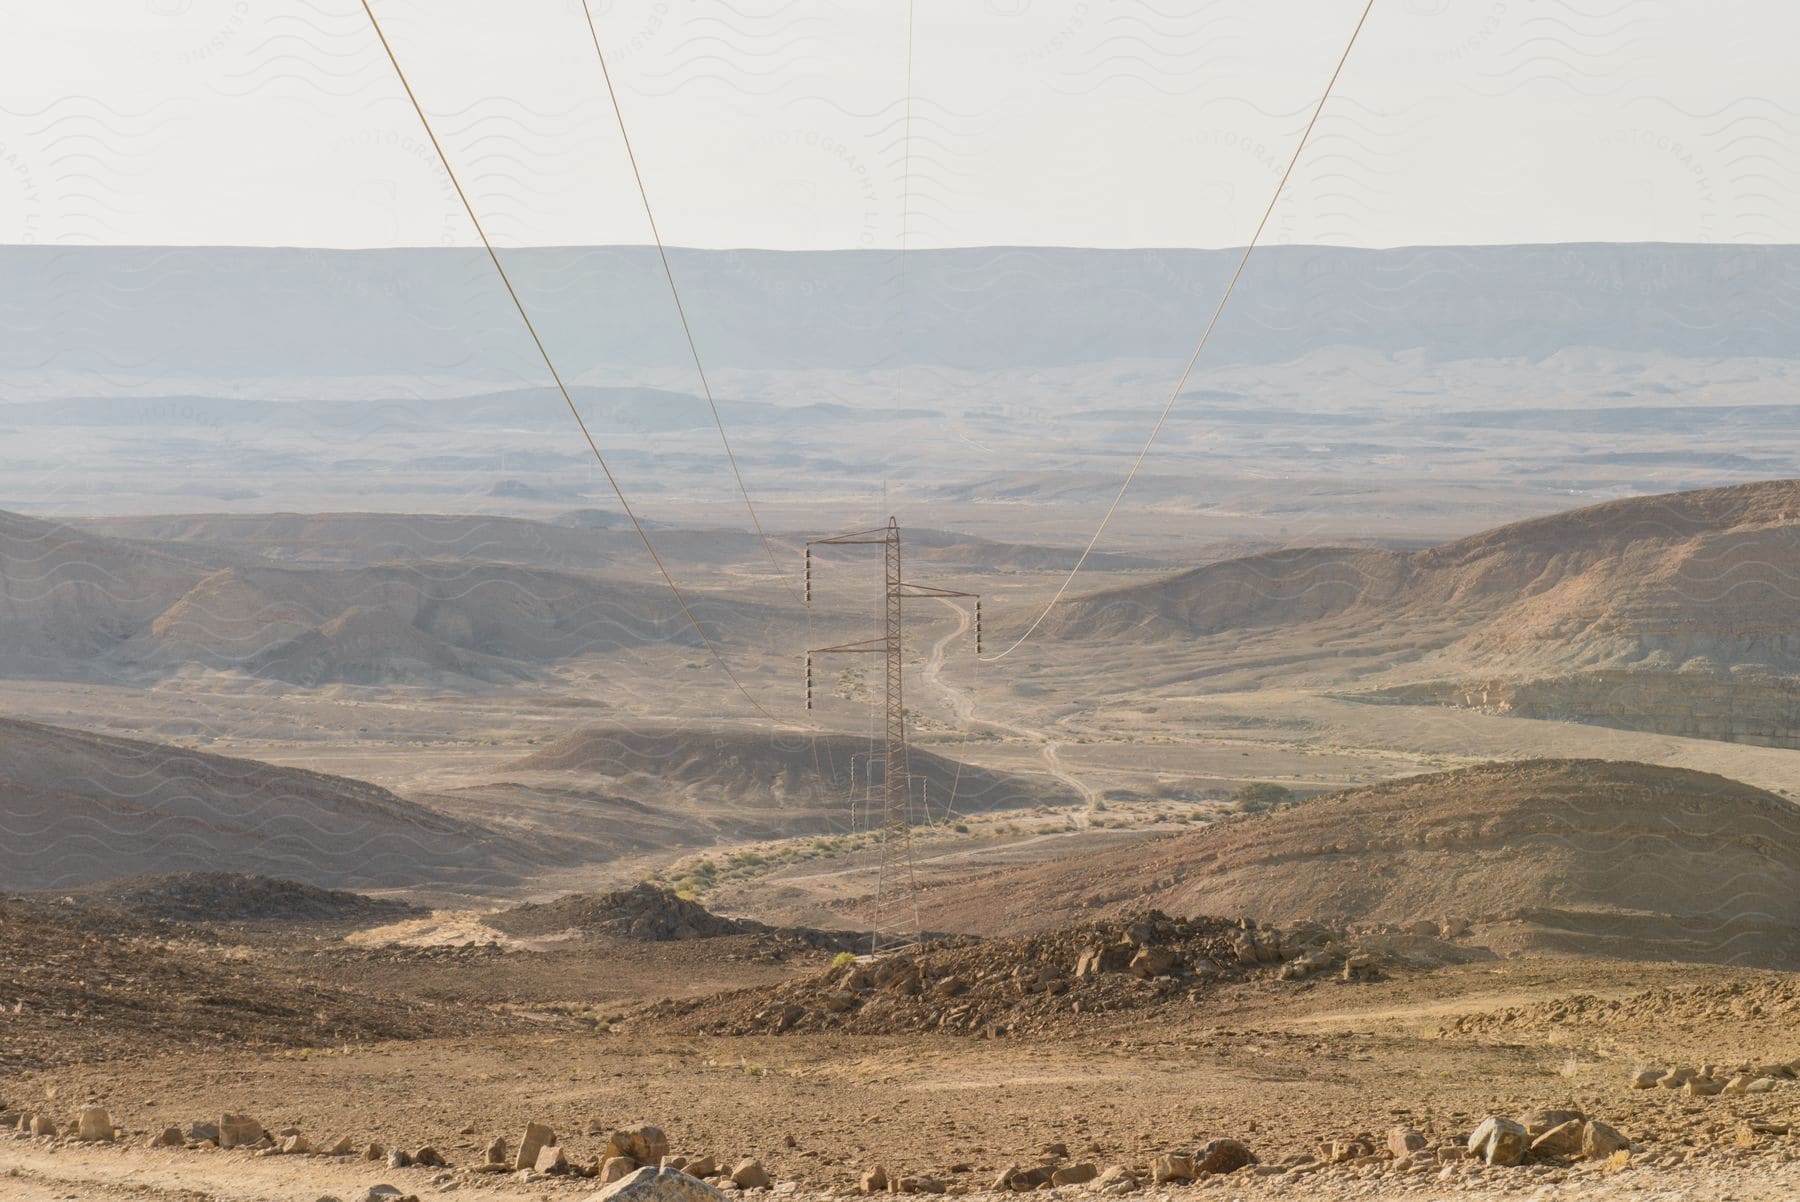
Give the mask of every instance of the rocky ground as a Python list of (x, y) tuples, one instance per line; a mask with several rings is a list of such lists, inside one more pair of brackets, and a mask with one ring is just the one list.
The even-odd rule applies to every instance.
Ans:
[[(1714, 966), (1456, 957), (1430, 935), (1143, 917), (988, 943), (968, 940), (860, 962), (747, 934), (672, 940), (595, 939), (450, 947), (401, 946), (303, 923), (211, 928), (81, 910), (78, 919), (21, 902), (0, 911), (9, 939), (0, 942), (0, 1198), (353, 1199), (384, 1183), (403, 1196), (583, 1197), (641, 1159), (686, 1158), (724, 1190), (820, 1196), (873, 1189), (982, 1197), (1041, 1188), (1058, 1196), (1376, 1197), (1791, 1198), (1800, 1184), (1800, 1043), (1789, 976)], [(254, 1121), (245, 1146), (219, 1149), (228, 1114)], [(648, 1122), (663, 1131), (667, 1147), (618, 1140)], [(534, 1123), (549, 1154), (521, 1149)]]

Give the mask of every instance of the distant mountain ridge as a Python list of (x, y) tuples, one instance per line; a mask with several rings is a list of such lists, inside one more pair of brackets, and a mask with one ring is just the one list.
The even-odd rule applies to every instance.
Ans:
[[(0, 372), (105, 372), (196, 377), (538, 374), (541, 369), (480, 249), (366, 250), (0, 246)], [(1563, 243), (1558, 245), (1355, 249), (1277, 245), (1258, 250), (1209, 350), (1210, 363), (1285, 363), (1321, 346), (1355, 345), (1383, 352), (1421, 350), (1435, 357), (1543, 357), (1568, 346), (1698, 356), (1799, 356), (1800, 246)], [(674, 250), (670, 254), (709, 367), (882, 369), (914, 363), (980, 370), (1186, 355), (1237, 259), (1233, 250), (985, 247), (910, 252), (902, 295), (893, 251)], [(592, 369), (686, 369), (688, 352), (652, 247), (508, 249), (507, 266), (567, 377)]]

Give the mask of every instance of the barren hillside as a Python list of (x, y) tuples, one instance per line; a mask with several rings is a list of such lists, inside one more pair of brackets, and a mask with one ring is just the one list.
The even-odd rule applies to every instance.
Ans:
[[(1326, 547), (1286, 549), (1210, 565), (1160, 580), (1095, 592), (1062, 606), (1045, 620), (1042, 637), (1091, 645), (1158, 645), (1211, 635), (1307, 647), (1369, 647), (1363, 671), (1398, 673), (1377, 682), (1379, 699), (1492, 706), (1532, 716), (1565, 718), (1686, 735), (1793, 746), (1800, 741), (1800, 553), (1800, 480), (1781, 481), (1622, 500), (1520, 523), (1415, 552)], [(1600, 672), (1615, 674), (1603, 688), (1591, 687)]]
[[(698, 825), (745, 838), (766, 838), (843, 828), (851, 817), (846, 802), (865, 806), (881, 789), (881, 764), (867, 737), (639, 725), (586, 728), (514, 763), (513, 771), (625, 794), (666, 813), (689, 812)], [(961, 763), (915, 747), (910, 751), (910, 770), (919, 818), (942, 815), (952, 796), (959, 812), (1075, 803), (1076, 794), (1047, 776), (1021, 776)]]
[[(259, 565), (239, 546), (126, 540), (93, 534), (77, 527), (0, 513), (0, 672), (19, 677), (141, 680), (197, 664), (308, 685), (330, 682), (461, 685), (519, 680), (546, 664), (577, 655), (658, 644), (686, 647), (699, 643), (690, 623), (662, 586), (513, 563), (441, 558), (361, 567), (280, 567)], [(714, 638), (764, 640), (788, 621), (777, 610), (693, 593), (692, 610)], [(377, 521), (368, 536), (370, 551), (396, 548)], [(446, 545), (456, 550), (478, 535), (466, 525)]]
[(1586, 760), (1541, 760), (1489, 765), (1341, 792), (1150, 843), (991, 874), (986, 880), (932, 896), (924, 921), (951, 929), (993, 929), (1037, 929), (1070, 918), (1157, 908), (1176, 914), (1242, 915), (1268, 922), (1422, 923), (1473, 932), (1474, 941), (1499, 951), (1558, 951), (1800, 967), (1800, 808), (1775, 795), (1715, 775), (1639, 764)]
[(507, 885), (535, 859), (553, 857), (555, 849), (536, 847), (470, 822), (452, 820), (361, 781), (146, 742), (0, 718), (0, 890), (58, 889), (135, 874), (219, 870), (274, 875), (317, 885), (486, 887)]

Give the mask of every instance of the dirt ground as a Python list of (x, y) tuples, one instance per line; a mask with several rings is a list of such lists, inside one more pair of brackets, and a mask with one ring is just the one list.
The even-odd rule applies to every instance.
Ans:
[[(108, 1042), (100, 1059), (83, 1056), (81, 1024), (71, 1024), (65, 1062), (0, 1077), (7, 1106), (63, 1114), (93, 1098), (128, 1132), (119, 1148), (0, 1137), (0, 1198), (295, 1199), (358, 1195), (379, 1181), (431, 1198), (458, 1188), (498, 1198), (583, 1197), (592, 1182), (466, 1175), (495, 1134), (514, 1142), (528, 1120), (550, 1123), (573, 1159), (592, 1161), (611, 1128), (643, 1120), (664, 1126), (676, 1152), (759, 1158), (775, 1178), (811, 1195), (847, 1188), (864, 1168), (934, 1175), (967, 1193), (985, 1190), (1005, 1165), (1035, 1163), (1046, 1144), (1065, 1143), (1072, 1159), (1145, 1168), (1154, 1156), (1226, 1135), (1249, 1143), (1264, 1166), (1199, 1186), (1154, 1187), (1153, 1193), (1244, 1197), (1371, 1197), (1792, 1198), (1800, 1187), (1800, 1135), (1755, 1134), (1748, 1125), (1800, 1123), (1800, 1082), (1754, 1097), (1693, 1098), (1676, 1091), (1628, 1089), (1641, 1064), (1758, 1063), (1800, 1055), (1794, 988), (1785, 975), (1708, 967), (1530, 959), (1479, 962), (1371, 983), (1249, 981), (1225, 986), (1198, 1004), (1184, 999), (1033, 1039), (828, 1034), (716, 1037), (669, 1034), (644, 1021), (584, 1022), (568, 1012), (496, 1006), (496, 981), (509, 975), (515, 996), (569, 996), (571, 967), (585, 955), (595, 982), (609, 962), (621, 970), (620, 1008), (652, 999), (653, 987), (700, 971), (713, 940), (620, 953), (617, 948), (507, 953), (458, 988), (447, 959), (412, 984), (452, 1010), (504, 1014), (507, 1030), (307, 1048), (247, 1048), (226, 1037), (209, 1046), (135, 1052)], [(1490, 1170), (1459, 1165), (1405, 1173), (1383, 1164), (1278, 1169), (1334, 1140), (1381, 1139), (1395, 1123), (1420, 1129), (1433, 1144), (1459, 1142), (1488, 1113), (1519, 1116), (1541, 1107), (1569, 1107), (1616, 1126), (1637, 1144), (1630, 1166), (1610, 1172), (1585, 1164)], [(453, 1170), (395, 1169), (362, 1161), (145, 1148), (150, 1134), (230, 1110), (311, 1135), (442, 1151)], [(409, 960), (384, 961), (375, 986), (386, 996), (405, 986)], [(761, 966), (767, 977), (820, 970), (816, 962)], [(317, 980), (348, 991), (353, 958)]]

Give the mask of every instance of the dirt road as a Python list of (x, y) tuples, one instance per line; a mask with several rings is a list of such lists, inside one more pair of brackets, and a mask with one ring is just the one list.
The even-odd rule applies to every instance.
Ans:
[(975, 702), (970, 695), (944, 679), (942, 672), (949, 645), (969, 632), (972, 620), (969, 611), (945, 599), (943, 603), (958, 617), (957, 625), (934, 643), (920, 672), (922, 680), (943, 693), (952, 710), (965, 728), (980, 726), (1040, 744), (1040, 757), (1048, 774), (1075, 792), (1082, 798), (1087, 809), (1091, 811), (1098, 793), (1063, 766), (1057, 755), (1059, 743), (1047, 732), (1031, 726), (974, 717)]

